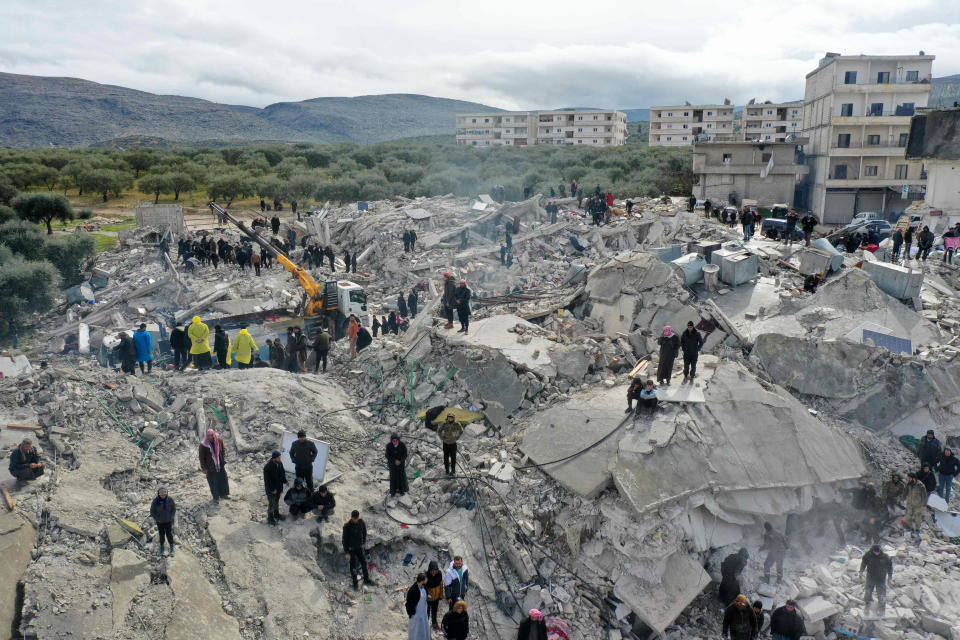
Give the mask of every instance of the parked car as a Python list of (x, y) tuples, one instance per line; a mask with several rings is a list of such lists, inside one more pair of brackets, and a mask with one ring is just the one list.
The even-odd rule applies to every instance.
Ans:
[(855, 214), (851, 222), (847, 226), (871, 220), (877, 220), (882, 219), (881, 213), (873, 212), (860, 212)]
[[(761, 227), (761, 235), (774, 240), (781, 239), (786, 228), (786, 220), (782, 218), (767, 218), (763, 220)], [(804, 237), (804, 232), (798, 227), (794, 227), (793, 240), (802, 240)]]
[(871, 220), (860, 230), (864, 233), (868, 233), (871, 231), (876, 232), (881, 241), (891, 236), (895, 227), (888, 222), (883, 220)]

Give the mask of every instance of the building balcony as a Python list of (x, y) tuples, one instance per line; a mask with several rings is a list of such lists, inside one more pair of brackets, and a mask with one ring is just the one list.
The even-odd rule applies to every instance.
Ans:
[(848, 146), (838, 146), (836, 142), (831, 145), (828, 156), (849, 157), (873, 156), (894, 157), (904, 157), (905, 148), (894, 142), (886, 142), (879, 144), (864, 144), (852, 141)]
[(911, 116), (897, 116), (888, 112), (881, 115), (841, 116), (831, 116), (831, 124), (835, 126), (886, 125), (893, 126), (905, 126), (909, 127)]
[(846, 84), (841, 81), (833, 85), (836, 92), (842, 91), (860, 93), (879, 93), (884, 92), (891, 93), (914, 92), (930, 92), (930, 85), (931, 77), (929, 74), (916, 81), (908, 81), (901, 79), (893, 79), (888, 83), (880, 83), (872, 82), (866, 83)]
[(906, 179), (900, 179), (881, 177), (853, 177), (849, 171), (846, 178), (838, 178), (828, 177), (825, 182), (828, 188), (884, 187), (890, 187), (899, 188), (905, 185), (921, 187), (926, 185), (926, 180), (915, 177)]
[[(704, 165), (695, 161), (693, 168), (694, 173), (713, 175), (754, 175), (759, 176), (760, 172), (765, 168), (765, 165), (749, 164), (745, 165), (729, 164), (708, 164)], [(805, 164), (800, 164), (778, 165), (775, 164), (767, 175), (806, 175), (809, 171), (809, 166)]]

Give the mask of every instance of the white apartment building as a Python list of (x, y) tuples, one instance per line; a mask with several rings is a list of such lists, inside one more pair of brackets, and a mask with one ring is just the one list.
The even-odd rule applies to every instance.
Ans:
[(803, 101), (786, 103), (774, 103), (770, 102), (749, 104), (744, 107), (741, 116), (741, 129), (739, 139), (746, 141), (761, 142), (784, 142), (789, 135), (799, 136), (803, 126)]
[(732, 136), (734, 131), (734, 107), (730, 105), (683, 105), (681, 106), (654, 106), (650, 108), (649, 146), (691, 146), (699, 134), (705, 134), (712, 138), (716, 136)]
[(926, 180), (921, 161), (905, 159), (905, 153), (914, 109), (927, 106), (934, 55), (888, 56), (847, 56), (828, 52), (815, 70), (806, 75), (802, 136), (810, 138), (805, 150), (810, 168), (806, 205), (825, 223), (846, 223), (858, 212), (871, 211), (889, 215), (903, 211), (913, 199), (922, 198)]
[(625, 144), (627, 136), (627, 119), (625, 113), (614, 110), (564, 110), (558, 111), (505, 112), (473, 114), (457, 114), (456, 138), (459, 145), (483, 147), (502, 146), (525, 146), (539, 144), (555, 145), (570, 144), (589, 146), (613, 146)]

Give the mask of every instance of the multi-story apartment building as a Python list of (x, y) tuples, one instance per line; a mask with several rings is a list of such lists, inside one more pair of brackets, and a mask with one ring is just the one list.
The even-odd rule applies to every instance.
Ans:
[(491, 147), (496, 146), (525, 146), (539, 144), (570, 144), (596, 146), (613, 146), (625, 144), (627, 133), (627, 121), (625, 113), (613, 110), (562, 110), (556, 111), (508, 112), (473, 114), (457, 114), (456, 140), (459, 145)]
[(705, 134), (711, 138), (718, 136), (732, 136), (734, 131), (734, 107), (730, 105), (684, 105), (682, 106), (655, 106), (650, 108), (649, 146), (691, 146), (699, 134)]
[(693, 171), (695, 178), (693, 193), (698, 199), (709, 199), (715, 204), (741, 202), (745, 199), (754, 199), (763, 207), (783, 203), (793, 207), (795, 190), (800, 179), (808, 173), (809, 169), (797, 149), (807, 141), (802, 137), (789, 142), (769, 141), (715, 140), (695, 143), (693, 147)]
[(921, 198), (926, 181), (921, 160), (909, 160), (904, 157), (914, 108), (927, 106), (934, 55), (919, 55), (889, 56), (847, 56), (828, 52), (816, 69), (807, 74), (803, 115), (803, 136), (810, 139), (805, 151), (810, 168), (806, 204), (824, 223), (846, 223), (858, 212), (873, 211), (887, 215), (903, 211), (913, 199)]
[(774, 103), (768, 102), (756, 104), (748, 104), (742, 109), (740, 139), (747, 141), (772, 142), (782, 142), (790, 135), (799, 136), (803, 125), (803, 101), (784, 103)]

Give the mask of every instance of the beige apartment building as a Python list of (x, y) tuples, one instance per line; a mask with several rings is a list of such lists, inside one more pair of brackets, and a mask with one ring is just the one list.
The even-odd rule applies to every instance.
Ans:
[(881, 213), (886, 217), (902, 212), (915, 199), (922, 199), (926, 181), (921, 160), (905, 159), (911, 120), (916, 108), (927, 106), (934, 55), (915, 55), (891, 56), (842, 55), (828, 52), (816, 69), (807, 74), (803, 114), (803, 136), (809, 138), (805, 151), (810, 168), (806, 206), (825, 223), (847, 223), (856, 213), (868, 211)]
[(505, 146), (553, 145), (616, 146), (625, 144), (627, 136), (627, 118), (624, 112), (613, 110), (565, 110), (557, 111), (504, 112), (473, 114), (456, 114), (456, 137), (458, 145), (482, 147)]
[(775, 103), (769, 102), (749, 104), (744, 107), (741, 116), (741, 126), (739, 139), (747, 141), (760, 142), (784, 142), (789, 135), (799, 136), (803, 126), (803, 101), (784, 103)]
[(775, 141), (714, 140), (694, 143), (693, 148), (693, 171), (695, 179), (692, 193), (699, 199), (709, 199), (713, 204), (730, 203), (741, 204), (745, 198), (756, 200), (761, 207), (783, 203), (793, 207), (796, 187), (809, 170), (798, 150), (806, 141), (803, 137), (789, 142)]
[(718, 136), (732, 136), (734, 132), (734, 107), (730, 105), (683, 105), (681, 106), (655, 106), (650, 108), (649, 146), (691, 146), (699, 134), (705, 134), (711, 138)]

